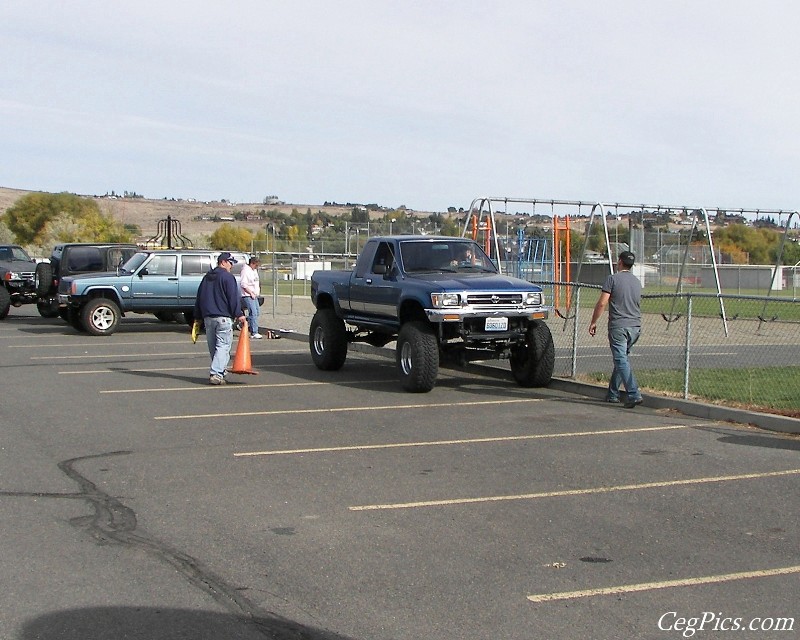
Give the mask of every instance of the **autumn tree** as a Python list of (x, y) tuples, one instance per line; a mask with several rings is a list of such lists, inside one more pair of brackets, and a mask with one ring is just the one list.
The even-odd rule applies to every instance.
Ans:
[(775, 262), (780, 244), (780, 234), (777, 230), (766, 228), (760, 228), (756, 229), (742, 224), (735, 224), (716, 230), (713, 236), (715, 243), (720, 250), (731, 254), (735, 261), (740, 260), (745, 263), (749, 261), (750, 264), (770, 264)]
[(131, 242), (132, 234), (111, 217), (103, 214), (94, 200), (68, 193), (29, 193), (17, 200), (4, 214), (3, 221), (14, 234), (19, 243), (43, 247), (50, 246), (59, 242)]
[(211, 248), (221, 250), (230, 250), (246, 252), (251, 250), (254, 238), (252, 232), (246, 228), (223, 224), (211, 234), (209, 239)]
[(17, 242), (13, 233), (4, 222), (0, 218), (0, 243), (10, 244)]

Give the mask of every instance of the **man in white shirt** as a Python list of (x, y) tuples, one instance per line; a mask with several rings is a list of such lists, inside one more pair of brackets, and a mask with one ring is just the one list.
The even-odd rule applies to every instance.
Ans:
[(248, 311), (248, 325), (251, 339), (262, 339), (263, 336), (259, 333), (258, 318), (260, 312), (258, 299), (260, 294), (260, 280), (258, 271), (259, 261), (258, 256), (252, 256), (247, 264), (242, 267), (240, 278), (240, 285), (242, 300), (242, 307)]

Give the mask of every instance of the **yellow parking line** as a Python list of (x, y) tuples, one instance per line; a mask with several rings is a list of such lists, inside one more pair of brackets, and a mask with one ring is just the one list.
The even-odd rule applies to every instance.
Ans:
[(13, 349), (48, 349), (56, 347), (64, 348), (69, 347), (76, 347), (81, 348), (102, 346), (106, 346), (119, 347), (117, 346), (150, 345), (185, 344), (189, 341), (185, 339), (182, 340), (147, 342), (117, 342), (115, 341), (106, 343), (102, 342), (80, 343), (45, 343), (14, 345), (9, 345), (8, 348)]
[(166, 416), (156, 416), (154, 420), (180, 420), (208, 418), (240, 417), (262, 415), (290, 415), (305, 414), (374, 411), (412, 409), (425, 409), (449, 407), (456, 407), (541, 402), (543, 398), (520, 398), (522, 399), (481, 401), (399, 405), (361, 406), (312, 409), (292, 409), (244, 412), (235, 412)]
[[(98, 374), (136, 373), (147, 372), (195, 371), (208, 370), (208, 365), (204, 367), (181, 367), (159, 368), (123, 368), (91, 370), (75, 370), (59, 371), (57, 375), (75, 375)], [(311, 367), (315, 366), (312, 362), (306, 363), (296, 363), (262, 364), (258, 366), (259, 370), (267, 370), (276, 368), (291, 367)]]
[[(229, 384), (224, 386), (214, 387), (213, 390), (223, 390), (227, 391), (265, 388), (298, 387), (329, 385), (333, 383), (326, 381), (310, 381), (306, 382), (273, 383), (251, 384)], [(200, 386), (186, 387), (131, 389), (102, 390), (98, 393), (105, 394), (117, 394), (190, 391), (207, 391), (212, 390), (205, 384)], [(337, 381), (336, 385), (370, 384), (390, 383), (396, 384), (396, 379), (386, 380), (377, 380), (373, 379), (348, 381)]]
[(234, 457), (266, 456), (337, 452), (416, 447), (453, 445), (517, 441), (524, 440), (547, 439), (588, 436), (622, 434), (691, 428), (689, 425), (668, 425), (670, 426), (647, 427), (627, 429), (615, 429), (561, 433), (490, 437), (466, 439), (379, 444), (371, 445), (360, 445), (282, 450), (261, 451), (234, 453)]
[[(197, 351), (187, 352), (166, 352), (113, 354), (103, 354), (93, 355), (85, 354), (65, 356), (31, 356), (30, 360), (65, 360), (76, 359), (99, 358), (145, 357), (149, 356), (161, 358), (167, 356), (186, 356), (188, 355), (209, 357), (207, 350), (198, 346)], [(307, 349), (302, 350), (273, 350), (262, 352), (266, 355), (279, 354), (293, 354), (308, 353)]]
[(727, 582), (739, 580), (759, 578), (800, 573), (800, 565), (764, 570), (757, 570), (691, 578), (615, 586), (602, 588), (545, 594), (530, 595), (526, 599), (538, 603), (607, 595), (612, 595), (678, 587), (684, 587)]
[(524, 494), (423, 501), (403, 503), (366, 505), (348, 507), (352, 511), (386, 510), (437, 506), (447, 506), (507, 501), (531, 500), (543, 498), (588, 495), (647, 489), (703, 484), (794, 475), (800, 474), (800, 468), (782, 471), (695, 478), (679, 480), (661, 481), (635, 484), (597, 487)]
[(161, 368), (138, 368), (140, 369), (126, 368), (103, 369), (97, 370), (77, 370), (59, 371), (57, 375), (76, 375), (99, 374), (137, 373), (138, 372), (160, 372), (183, 371), (208, 371), (208, 366), (202, 367), (183, 367)]
[[(155, 346), (180, 344), (185, 345), (190, 341), (187, 339), (168, 341), (128, 342), (105, 342), (101, 340), (88, 343), (50, 343), (22, 344), (6, 345), (10, 349), (50, 349), (55, 347), (62, 348), (67, 348), (71, 347), (80, 348), (96, 347), (142, 346), (153, 345)], [(206, 340), (198, 340), (198, 345), (205, 346)], [(304, 349), (293, 349), (292, 351), (308, 352), (308, 348)], [(274, 351), (270, 349), (267, 353), (273, 353)], [(251, 350), (253, 350), (252, 342), (251, 344)]]

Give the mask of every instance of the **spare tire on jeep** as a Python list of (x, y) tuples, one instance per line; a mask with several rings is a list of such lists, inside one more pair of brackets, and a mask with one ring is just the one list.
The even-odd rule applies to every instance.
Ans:
[(47, 262), (41, 262), (36, 265), (35, 274), (35, 284), (37, 297), (43, 298), (55, 293), (55, 284), (53, 278), (53, 266)]

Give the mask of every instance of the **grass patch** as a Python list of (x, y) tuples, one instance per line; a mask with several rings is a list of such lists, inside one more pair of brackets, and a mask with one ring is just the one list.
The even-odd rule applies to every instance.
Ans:
[[(741, 369), (691, 369), (689, 380), (689, 397), (738, 407), (795, 412), (800, 411), (800, 396), (796, 393), (800, 385), (800, 367), (765, 367)], [(682, 397), (684, 381), (683, 371), (674, 370), (645, 370), (637, 369), (635, 373), (639, 385), (643, 390)], [(587, 376), (596, 381), (608, 384), (609, 373), (594, 373)]]
[[(760, 317), (766, 320), (777, 319), (786, 322), (800, 322), (800, 303), (778, 298), (766, 301), (737, 298), (723, 298), (727, 318), (756, 319)], [(685, 316), (688, 312), (688, 303), (685, 298), (673, 299), (668, 297), (650, 298), (643, 297), (641, 306), (644, 313), (668, 313), (672, 312)], [(715, 298), (697, 298), (693, 299), (693, 315), (697, 317), (720, 317), (720, 307), (719, 300)]]
[[(790, 291), (775, 292), (766, 299), (751, 299), (743, 297), (737, 297), (723, 291), (723, 299), (727, 318), (778, 320), (785, 322), (800, 322), (800, 301), (791, 298)], [(675, 296), (674, 291), (660, 291), (654, 287), (647, 287), (642, 293), (641, 310), (647, 314), (674, 314), (686, 317), (688, 310), (688, 301), (686, 297)], [(715, 290), (691, 290), (692, 294), (706, 293), (712, 296), (694, 296), (692, 305), (694, 317), (720, 317), (720, 304)], [(581, 316), (593, 308), (600, 294), (600, 289), (593, 288), (583, 290), (580, 297)], [(570, 292), (564, 287), (560, 287), (558, 294), (559, 308), (563, 313), (571, 296), (575, 296), (575, 292)], [(552, 287), (546, 287), (547, 302), (552, 305), (555, 295)], [(757, 291), (751, 291), (750, 295), (758, 295)], [(765, 292), (761, 292), (761, 297), (766, 297)]]

